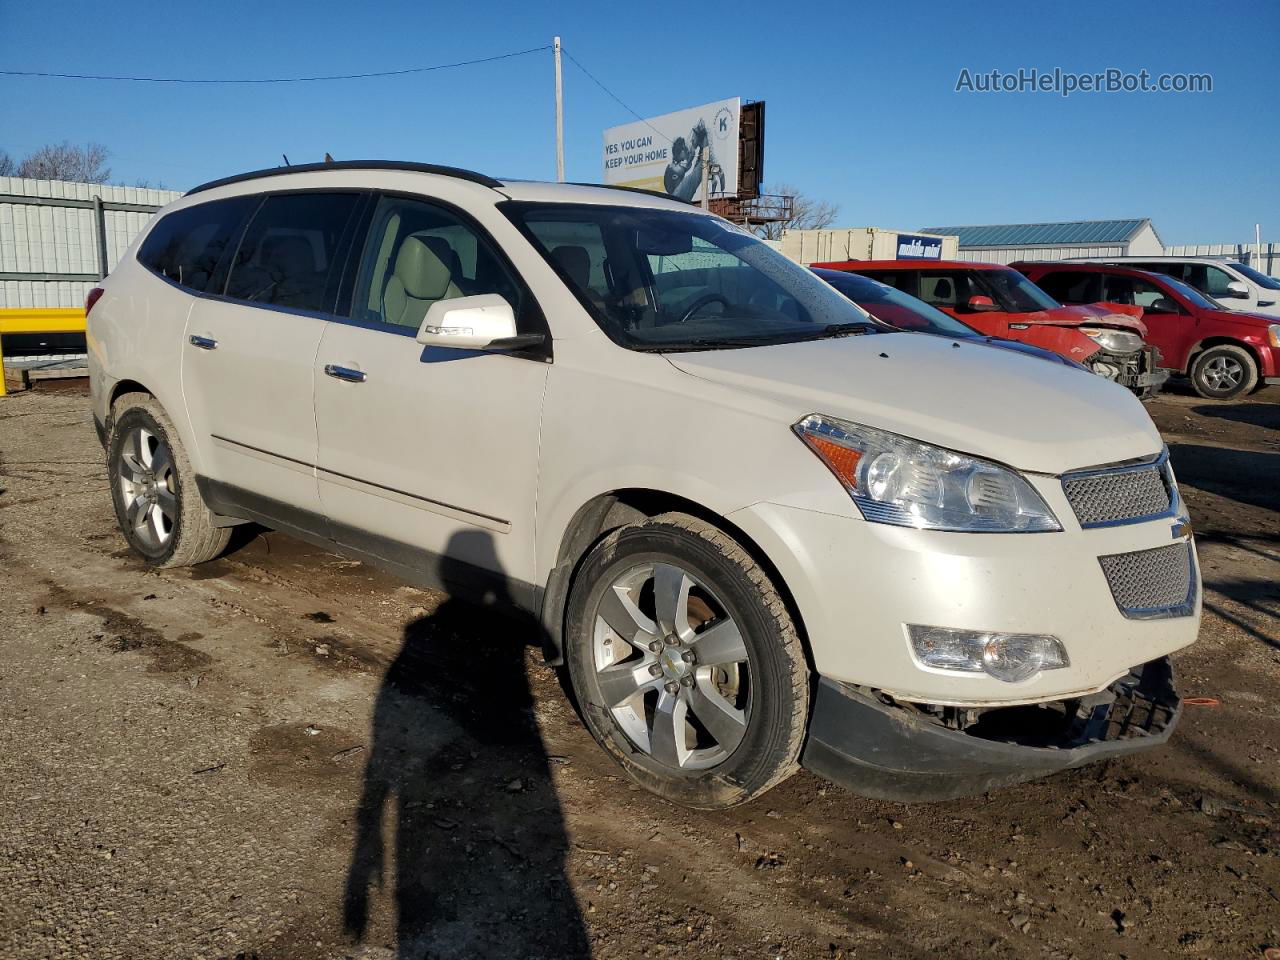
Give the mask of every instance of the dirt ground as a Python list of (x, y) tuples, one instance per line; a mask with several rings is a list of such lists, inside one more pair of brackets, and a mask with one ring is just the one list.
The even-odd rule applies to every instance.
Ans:
[(1200, 642), (1176, 657), (1183, 695), (1198, 698), (1167, 748), (972, 799), (916, 807), (865, 800), (803, 772), (756, 803), (724, 813), (688, 813), (629, 786), (579, 724), (554, 675), (509, 624), (274, 533), (250, 532), (227, 557), (192, 571), (153, 572), (131, 557), (115, 527), (83, 385), (44, 388), (0, 400), (0, 957), (275, 958), (843, 957), (1258, 958), (1280, 938), (1280, 387), (1225, 405), (1172, 391), (1152, 405), (1192, 511), (1208, 590)]

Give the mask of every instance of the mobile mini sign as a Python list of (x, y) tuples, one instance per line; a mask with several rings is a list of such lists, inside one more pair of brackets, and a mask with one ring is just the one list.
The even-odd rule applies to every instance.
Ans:
[(898, 234), (897, 239), (897, 259), (941, 260), (943, 239), (939, 237), (930, 237)]
[(738, 97), (686, 109), (646, 120), (614, 127), (604, 131), (603, 154), (604, 183), (659, 191), (684, 200), (697, 201), (702, 199), (703, 159), (711, 160), (710, 191), (712, 195), (736, 195), (738, 190), (739, 143), (741, 102)]

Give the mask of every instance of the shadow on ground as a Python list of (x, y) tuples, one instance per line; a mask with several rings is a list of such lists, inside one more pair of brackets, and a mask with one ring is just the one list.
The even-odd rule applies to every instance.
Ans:
[[(396, 956), (402, 960), (433, 958), (569, 958), (590, 956), (588, 939), (563, 867), (568, 843), (546, 751), (532, 713), (533, 702), (525, 666), (526, 645), (539, 639), (532, 627), (452, 598), (431, 614), (407, 624), (399, 653), (386, 672), (377, 700), (344, 902), (344, 928), (359, 941), (370, 931), (379, 889), (386, 882), (395, 914)], [(487, 551), (496, 568), (491, 539), (484, 533), (459, 534), (484, 543), (451, 543), (446, 554), (475, 556), (477, 548)], [(511, 599), (494, 593), (487, 598), (500, 609)]]

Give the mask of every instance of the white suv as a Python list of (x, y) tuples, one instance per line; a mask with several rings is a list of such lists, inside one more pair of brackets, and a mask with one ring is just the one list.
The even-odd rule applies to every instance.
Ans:
[(93, 399), (119, 522), (132, 548), (157, 567), (201, 563), (226, 547), (230, 525), (251, 520), (388, 568), (411, 580), (527, 614), (552, 664), (566, 665), (586, 726), (635, 780), (668, 799), (700, 808), (727, 806), (760, 794), (803, 764), (864, 794), (908, 800), (957, 796), (1164, 742), (1179, 715), (1167, 654), (1195, 640), (1200, 612), (1196, 550), (1161, 439), (1136, 397), (1102, 377), (965, 340), (889, 331), (822, 281), (729, 222), (678, 202), (624, 189), (507, 181), (449, 168), (397, 163), (344, 163), (259, 172), (207, 184), (163, 210), (92, 298), (88, 323)]

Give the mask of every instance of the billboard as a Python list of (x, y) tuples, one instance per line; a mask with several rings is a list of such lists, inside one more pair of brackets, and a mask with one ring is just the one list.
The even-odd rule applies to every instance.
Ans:
[(611, 185), (634, 187), (662, 192), (684, 200), (701, 201), (703, 191), (702, 158), (708, 157), (711, 164), (710, 191), (713, 196), (723, 194), (736, 195), (738, 191), (740, 118), (741, 102), (739, 98), (731, 98), (611, 128), (604, 132), (603, 152), (604, 182)]

